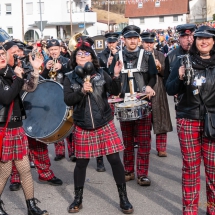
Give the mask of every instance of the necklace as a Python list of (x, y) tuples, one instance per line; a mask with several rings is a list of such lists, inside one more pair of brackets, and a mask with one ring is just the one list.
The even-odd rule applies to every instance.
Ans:
[(209, 53), (205, 54), (201, 54), (200, 52), (200, 56), (205, 57), (210, 56), (210, 54)]

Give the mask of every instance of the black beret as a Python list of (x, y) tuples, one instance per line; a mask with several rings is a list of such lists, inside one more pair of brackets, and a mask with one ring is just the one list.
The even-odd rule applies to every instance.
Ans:
[(155, 42), (155, 37), (156, 35), (153, 31), (152, 33), (148, 32), (144, 32), (140, 34), (141, 38), (143, 42), (147, 42), (151, 43)]
[(82, 43), (86, 42), (87, 43), (91, 46), (95, 43), (94, 42), (90, 37), (86, 36), (82, 36), (77, 39), (78, 43)]
[(208, 26), (204, 26), (206, 25), (202, 26), (201, 26), (195, 31), (194, 36), (195, 37), (205, 37), (210, 38), (215, 37), (215, 29)]
[(129, 25), (127, 26), (122, 30), (121, 34), (122, 34), (124, 38), (135, 37), (139, 37), (140, 35), (139, 36), (140, 32), (140, 28), (137, 26), (133, 25)]
[(16, 46), (18, 45), (13, 41), (10, 41), (5, 43), (4, 42), (3, 46), (6, 51), (8, 51), (11, 47)]
[(47, 48), (49, 48), (55, 46), (60, 46), (60, 45), (59, 41), (55, 39), (50, 39), (52, 40), (49, 40), (47, 44)]
[(181, 25), (178, 25), (176, 28), (176, 32), (179, 33), (180, 37), (181, 36), (189, 35), (195, 31), (196, 27), (196, 25), (194, 24), (185, 24)]
[(108, 33), (106, 34), (105, 35), (106, 41), (112, 43), (116, 42), (117, 41), (118, 41), (119, 34), (117, 33)]

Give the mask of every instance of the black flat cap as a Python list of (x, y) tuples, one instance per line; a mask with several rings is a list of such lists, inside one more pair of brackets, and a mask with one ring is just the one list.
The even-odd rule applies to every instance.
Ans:
[(156, 34), (153, 32), (152, 33), (148, 32), (144, 32), (140, 34), (142, 41), (148, 43), (146, 42), (150, 43), (154, 43), (155, 42), (155, 38)]
[(205, 37), (210, 38), (215, 37), (215, 29), (208, 26), (201, 26), (195, 31), (194, 36), (195, 37)]
[(52, 40), (49, 40), (47, 44), (47, 48), (49, 48), (55, 46), (60, 46), (60, 45), (59, 41), (55, 39), (50, 39)]
[(184, 24), (182, 25), (178, 25), (176, 28), (176, 32), (179, 33), (180, 36), (191, 35), (195, 30), (196, 29), (196, 25), (194, 24)]
[(119, 34), (117, 33), (108, 33), (106, 34), (105, 35), (106, 41), (110, 43), (114, 43), (114, 42), (118, 41)]
[(4, 42), (3, 46), (6, 51), (8, 51), (11, 47), (16, 46), (18, 45), (13, 41), (10, 41), (5, 43)]
[(134, 25), (130, 25), (126, 26), (122, 31), (121, 34), (122, 34), (124, 38), (135, 37), (139, 37), (140, 35), (139, 36), (140, 32), (140, 28)]
[(88, 43), (91, 47), (94, 43), (94, 42), (90, 37), (86, 36), (82, 36), (77, 39), (78, 43)]

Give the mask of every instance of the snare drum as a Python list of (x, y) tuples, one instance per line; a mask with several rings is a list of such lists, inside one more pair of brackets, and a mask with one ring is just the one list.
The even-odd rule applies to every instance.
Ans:
[(72, 110), (64, 103), (63, 86), (55, 81), (49, 80), (44, 80), (39, 82), (37, 87), (34, 92), (25, 92), (22, 97), (23, 103), (26, 111), (27, 119), (23, 121), (23, 127), (25, 131), (27, 136), (34, 138), (41, 142), (48, 144), (57, 142), (62, 140), (70, 134), (72, 130), (73, 121), (72, 116)]
[(121, 103), (115, 104), (115, 112), (116, 118), (120, 121), (129, 121), (141, 119), (145, 117), (150, 113), (151, 109), (149, 106), (147, 101), (145, 100), (138, 100), (134, 101), (128, 101), (124, 103)]

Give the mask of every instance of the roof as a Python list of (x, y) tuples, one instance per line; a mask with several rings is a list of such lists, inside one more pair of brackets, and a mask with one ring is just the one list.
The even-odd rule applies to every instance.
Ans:
[[(130, 17), (128, 18), (137, 17), (149, 17), (173, 15), (185, 14), (189, 13), (189, 0), (168, 0), (164, 1), (151, 1), (143, 2), (142, 4), (142, 8), (138, 8), (138, 3), (133, 4), (131, 3), (127, 3), (125, 7), (125, 17)], [(160, 6), (158, 7), (155, 6), (155, 2), (160, 2)]]

